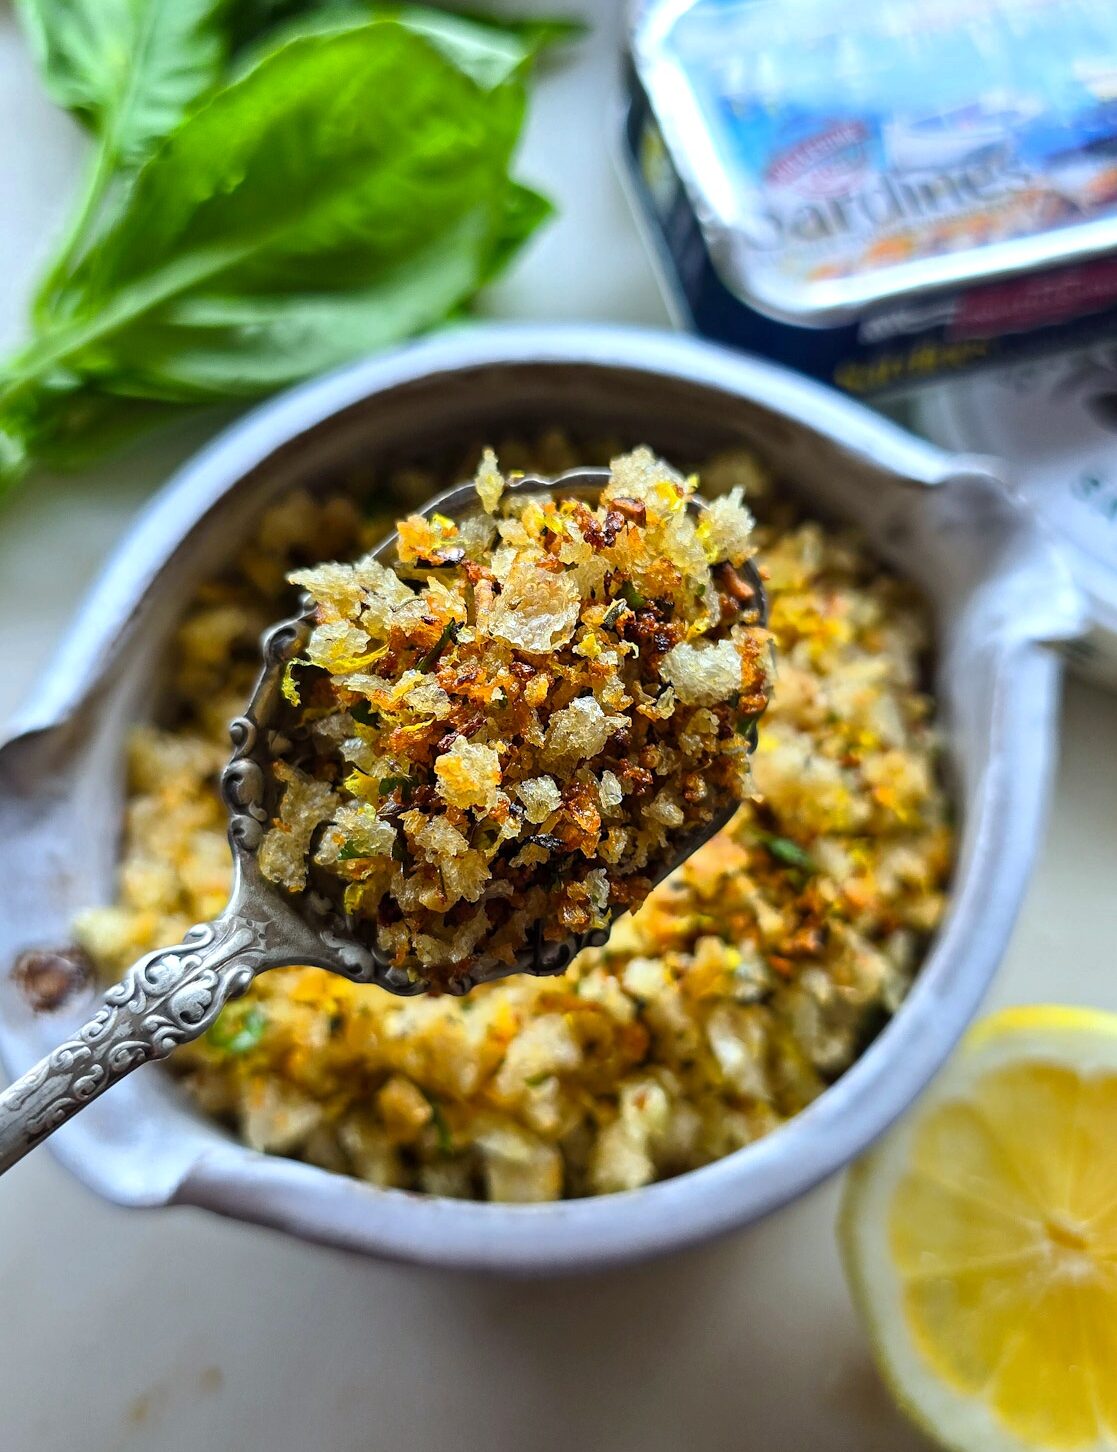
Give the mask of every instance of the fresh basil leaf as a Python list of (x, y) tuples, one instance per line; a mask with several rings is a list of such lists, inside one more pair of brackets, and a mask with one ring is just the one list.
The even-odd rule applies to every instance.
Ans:
[(378, 7), (384, 14), (394, 14), (400, 21), (429, 39), (451, 60), (474, 78), (479, 84), (490, 88), (532, 65), (541, 52), (560, 39), (566, 39), (577, 30), (567, 30), (561, 22), (551, 21), (503, 23), (494, 19), (435, 10), (427, 7), (401, 6), (396, 8)]
[(262, 34), (306, 11), (317, 11), (320, 7), (320, 0), (232, 0), (230, 15), (230, 32), (234, 50), (257, 41)]
[(24, 394), (15, 408), (0, 407), (0, 498), (23, 478), (34, 464), (61, 471), (79, 469), (141, 437), (182, 414), (176, 406), (155, 402), (115, 397), (72, 382), (55, 382)]
[(254, 64), (274, 46), (309, 34), (332, 34), (366, 25), (372, 20), (393, 20), (422, 36), (480, 85), (491, 89), (529, 64), (536, 52), (534, 47), (513, 31), (505, 31), (463, 20), (451, 14), (427, 8), (354, 3), (323, 4), (312, 12), (289, 20), (248, 50), (241, 64)]
[(217, 85), (228, 61), (229, 43), (226, 27), (228, 0), (17, 0), (24, 27), (50, 93), (98, 134), (83, 194), (52, 263), (39, 284), (33, 306), (35, 321), (48, 326), (55, 318), (59, 296), (76, 262), (100, 228), (109, 202), (120, 190), (120, 179), (134, 170), (177, 123), (192, 104)]
[(0, 416), (0, 501), (23, 480), (34, 464), (38, 462), (32, 444), (19, 428)]
[[(139, 173), (118, 221), (76, 268), (65, 293), (66, 324), (46, 333), (21, 357), (16, 387), (27, 387), (59, 366), (109, 391), (165, 400), (189, 400), (259, 392), (360, 351), (402, 338), (449, 313), (485, 280), (509, 248), (509, 160), (522, 123), (526, 97), (519, 81), (486, 92), (427, 41), (396, 21), (380, 21), (341, 33), (299, 38), (280, 48), (189, 116)], [(303, 360), (270, 361), (264, 354), (285, 336), (295, 340)], [(344, 322), (344, 340), (329, 337)]]
[[(83, 205), (36, 305), (37, 337), (0, 377), (0, 495), (35, 463), (76, 468), (181, 412), (178, 404), (224, 403), (255, 396), (463, 314), (478, 289), (504, 266), (551, 211), (547, 200), (508, 177), (508, 166), (526, 108), (522, 74), (534, 48), (569, 32), (560, 22), (484, 23), (403, 7), (316, 5), (230, 0), (234, 22), (249, 7), (261, 24), (283, 13), (331, 11), (330, 30), (289, 40), (189, 112), (125, 189), (106, 135)], [(148, 116), (147, 134), (172, 121), (202, 78), (195, 65), (193, 83), (161, 62), (169, 27), (162, 0), (58, 0), (18, 0), (58, 97), (99, 126), (116, 116), (129, 155), (144, 142), (127, 118)], [(136, 37), (125, 21), (145, 14), (153, 50), (136, 75), (137, 97), (119, 97), (107, 81)], [(171, 17), (198, 40), (212, 16), (230, 20), (225, 0), (183, 0)], [(144, 95), (166, 103), (157, 123)], [(179, 103), (161, 84), (177, 76)], [(107, 187), (116, 219), (105, 224)], [(342, 11), (362, 21), (337, 28)]]
[[(431, 40), (445, 55), (480, 84), (490, 88), (530, 66), (549, 47), (575, 39), (586, 30), (580, 23), (559, 18), (510, 19), (473, 12), (448, 11), (427, 6), (377, 3), (373, 0), (318, 0), (308, 5), (257, 5), (249, 9), (250, 25), (254, 24), (254, 43), (245, 54), (250, 58), (267, 47), (300, 34), (321, 33), (365, 24), (371, 19), (393, 19)], [(261, 20), (270, 11), (273, 27), (270, 31)]]
[(227, 59), (226, 0), (17, 0), (19, 15), (50, 95), (103, 136), (114, 161), (130, 167), (143, 160), (195, 101), (218, 83)]
[(141, 319), (115, 339), (104, 383), (150, 398), (197, 403), (258, 396), (414, 335), (434, 325), (473, 294), (480, 282), (499, 269), (489, 215), (476, 209), (434, 235), (417, 241), (413, 255), (390, 262), (370, 286), (351, 289), (186, 296)]
[(426, 37), (451, 60), (481, 85), (490, 88), (531, 67), (541, 54), (551, 46), (572, 40), (585, 31), (579, 23), (556, 18), (510, 19), (473, 12), (447, 11), (426, 6), (366, 4), (362, 8), (373, 17), (394, 19)]
[(527, 186), (511, 180), (505, 191), (498, 229), (481, 282), (487, 282), (504, 271), (515, 255), (536, 231), (554, 214), (555, 207), (547, 197)]

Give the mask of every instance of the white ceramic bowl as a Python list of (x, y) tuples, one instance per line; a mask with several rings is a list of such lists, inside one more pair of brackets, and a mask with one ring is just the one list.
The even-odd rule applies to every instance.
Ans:
[(110, 897), (122, 800), (122, 734), (144, 710), (170, 630), (196, 582), (223, 564), (265, 502), (296, 482), (327, 481), (348, 462), (402, 459), (416, 452), (543, 422), (607, 430), (694, 457), (734, 440), (750, 443), (821, 513), (859, 524), (883, 559), (919, 584), (934, 601), (938, 639), (938, 687), (949, 777), (961, 828), (961, 849), (947, 915), (905, 1005), (855, 1065), (802, 1114), (765, 1139), (705, 1168), (632, 1192), (538, 1207), (475, 1204), (371, 1187), (302, 1163), (252, 1153), (193, 1111), (161, 1069), (145, 1068), (84, 1111), (50, 1141), (56, 1155), (96, 1192), (127, 1205), (193, 1204), (355, 1250), (426, 1263), (536, 1273), (589, 1268), (649, 1256), (745, 1224), (785, 1204), (859, 1153), (924, 1087), (971, 1018), (1004, 950), (1033, 859), (1051, 772), (1060, 665), (1042, 642), (1078, 632), (1083, 608), (1066, 569), (1031, 517), (1009, 499), (979, 461), (948, 457), (832, 392), (784, 371), (689, 338), (618, 329), (479, 327), (442, 335), (304, 386), (255, 411), (216, 440), (165, 487), (122, 543), (0, 754), (0, 1047), (10, 1072), (22, 1072), (83, 1016), (82, 1007), (37, 1019), (6, 977), (7, 965), (26, 947), (66, 940), (75, 910)]

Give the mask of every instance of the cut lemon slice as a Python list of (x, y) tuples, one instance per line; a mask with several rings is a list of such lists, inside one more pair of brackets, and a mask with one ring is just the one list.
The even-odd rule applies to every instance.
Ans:
[(971, 1031), (955, 1059), (915, 1110), (851, 1171), (839, 1230), (847, 1271), (881, 1368), (902, 1406), (936, 1439), (963, 1452), (1033, 1452), (1037, 1449), (1117, 1449), (1117, 1015), (1039, 1005), (997, 1013)]

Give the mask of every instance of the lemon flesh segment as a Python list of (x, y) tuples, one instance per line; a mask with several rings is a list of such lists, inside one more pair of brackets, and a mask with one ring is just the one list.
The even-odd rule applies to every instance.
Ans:
[(884, 1373), (901, 1403), (938, 1440), (968, 1452), (1021, 1452), (1025, 1449), (1117, 1449), (1117, 1015), (1038, 1006), (995, 1014), (970, 1033), (958, 1055), (917, 1109), (849, 1174), (840, 1235), (848, 1273)]

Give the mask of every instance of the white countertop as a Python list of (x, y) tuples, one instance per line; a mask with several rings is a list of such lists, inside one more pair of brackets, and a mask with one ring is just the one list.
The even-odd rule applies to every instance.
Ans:
[[(4, 1452), (132, 1452), (428, 1452), (451, 1447), (490, 1452), (678, 1452), (907, 1452), (927, 1445), (892, 1409), (875, 1376), (842, 1280), (832, 1233), (839, 1184), (832, 1183), (757, 1228), (682, 1257), (588, 1280), (507, 1284), (377, 1264), (187, 1210), (128, 1212), (100, 1203), (39, 1151), (0, 1184), (0, 1445)], [(493, 314), (664, 323), (665, 314), (610, 166), (610, 102), (620, 21), (618, 0), (597, 0), (597, 33), (576, 60), (542, 79), (520, 171), (556, 196), (563, 214), (490, 298)], [(1117, 1008), (1117, 698), (1073, 683), (1067, 693), (1059, 784), (1042, 860), (990, 1003), (1052, 999)], [(0, 515), (0, 610), (9, 627), (0, 680), (1, 729), (109, 548), (145, 497), (198, 436), (188, 430), (119, 464), (70, 480), (36, 479)], [(78, 131), (44, 99), (6, 4), (0, 9), (0, 338), (15, 338), (28, 284), (72, 192), (84, 143)], [(591, 9), (572, 1), (538, 10)]]

